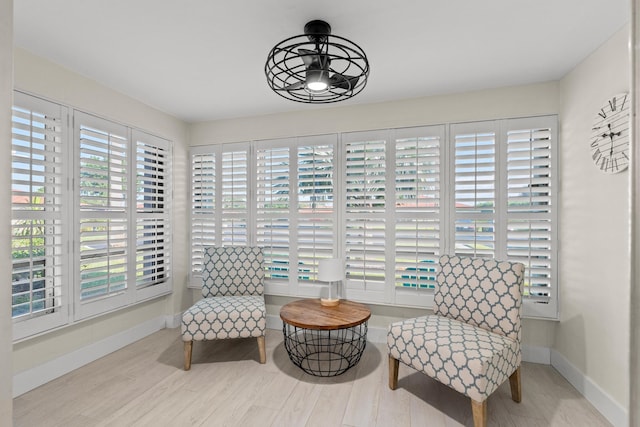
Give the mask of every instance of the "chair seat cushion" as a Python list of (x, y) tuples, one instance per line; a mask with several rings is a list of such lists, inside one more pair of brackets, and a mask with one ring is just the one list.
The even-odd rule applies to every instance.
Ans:
[(394, 323), (390, 325), (387, 339), (390, 356), (481, 403), (520, 366), (521, 354), (519, 343), (514, 340), (478, 327), (435, 314)]
[(264, 336), (266, 325), (266, 310), (263, 296), (232, 296), (205, 298), (196, 303), (183, 313), (181, 329), (183, 341), (197, 341), (232, 338), (243, 338)]

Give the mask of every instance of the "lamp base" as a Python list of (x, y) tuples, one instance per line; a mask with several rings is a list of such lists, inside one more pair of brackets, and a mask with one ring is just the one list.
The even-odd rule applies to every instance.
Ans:
[(339, 305), (340, 299), (322, 298), (320, 300), (320, 304), (323, 306), (330, 307), (334, 307)]

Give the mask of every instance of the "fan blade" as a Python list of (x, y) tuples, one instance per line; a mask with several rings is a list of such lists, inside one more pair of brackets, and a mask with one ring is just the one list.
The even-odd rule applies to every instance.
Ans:
[(330, 77), (330, 86), (341, 89), (347, 90), (355, 88), (359, 80), (359, 76), (351, 76), (343, 75), (336, 73)]
[(295, 83), (294, 83), (283, 88), (283, 90), (290, 91), (302, 89), (305, 87), (305, 83), (304, 81), (300, 81)]
[(317, 67), (320, 63), (320, 55), (316, 51), (305, 49), (298, 49), (298, 52), (302, 59), (306, 67), (308, 68), (314, 65), (314, 63)]
[(306, 68), (329, 70), (330, 60), (327, 54), (320, 54), (314, 50), (302, 49), (298, 49), (298, 53), (301, 57), (304, 63)]

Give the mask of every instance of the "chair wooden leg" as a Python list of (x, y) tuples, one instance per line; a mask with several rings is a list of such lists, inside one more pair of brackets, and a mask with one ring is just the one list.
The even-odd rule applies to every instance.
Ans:
[(509, 378), (510, 386), (511, 390), (512, 400), (520, 404), (522, 398), (521, 391), (521, 376), (520, 372), (521, 368), (519, 366), (515, 371)]
[(193, 345), (193, 341), (185, 341), (184, 344), (184, 369), (185, 371), (189, 371), (191, 367), (192, 349)]
[(259, 336), (261, 337), (257, 337), (257, 339), (259, 350), (260, 363), (265, 365), (266, 361), (266, 357), (265, 340), (265, 336)]
[(486, 398), (483, 402), (478, 402), (472, 399), (471, 399), (474, 427), (487, 427), (487, 402)]
[(394, 391), (397, 387), (398, 374), (399, 366), (399, 360), (395, 359), (390, 354), (388, 358), (389, 364), (389, 388)]

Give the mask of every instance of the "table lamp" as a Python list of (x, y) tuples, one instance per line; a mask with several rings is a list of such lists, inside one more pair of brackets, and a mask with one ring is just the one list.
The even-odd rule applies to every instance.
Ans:
[(332, 258), (330, 259), (323, 259), (319, 261), (318, 268), (318, 281), (329, 282), (329, 289), (328, 298), (320, 298), (321, 305), (326, 306), (336, 306), (339, 304), (340, 298), (338, 291), (339, 286), (344, 277), (343, 264), (342, 259)]

